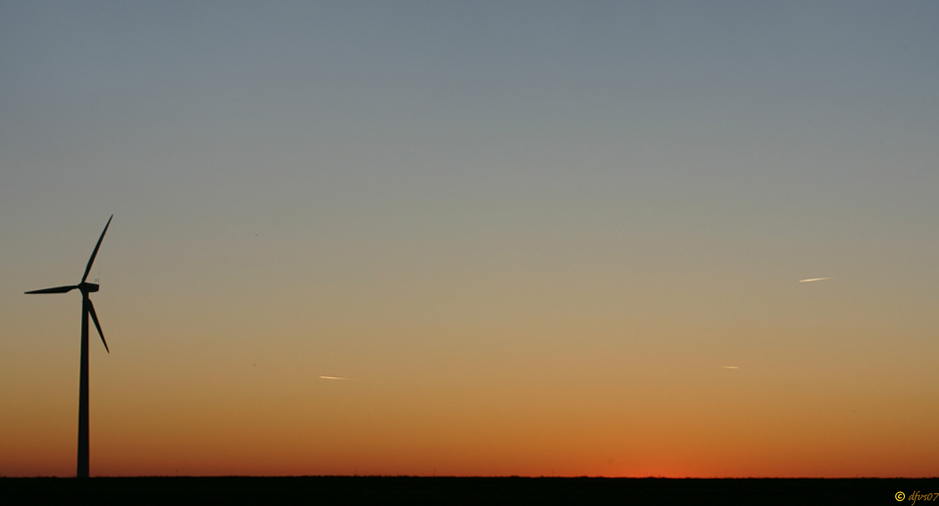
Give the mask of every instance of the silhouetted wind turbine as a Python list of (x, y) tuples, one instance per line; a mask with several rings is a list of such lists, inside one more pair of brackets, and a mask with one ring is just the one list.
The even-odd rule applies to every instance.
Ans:
[(89, 408), (88, 337), (88, 316), (90, 315), (106, 349), (109, 353), (94, 307), (89, 297), (89, 293), (98, 291), (100, 285), (86, 282), (88, 275), (113, 216), (112, 214), (100, 237), (88, 262), (81, 281), (78, 285), (64, 286), (25, 292), (27, 294), (38, 294), (65, 293), (78, 288), (82, 295), (81, 352), (80, 379), (78, 451), (77, 468), (77, 476), (81, 478), (89, 476)]

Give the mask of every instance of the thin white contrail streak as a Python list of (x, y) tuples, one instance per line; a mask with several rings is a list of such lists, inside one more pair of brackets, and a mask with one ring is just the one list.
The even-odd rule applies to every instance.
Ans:
[(722, 366), (722, 368), (727, 369), (739, 369), (739, 367), (737, 366)]
[(835, 278), (831, 277), (821, 277), (819, 278), (811, 278), (799, 280), (800, 283), (806, 283), (819, 281), (833, 279)]
[(331, 380), (351, 380), (348, 378), (338, 377), (328, 376), (319, 376), (320, 379)]

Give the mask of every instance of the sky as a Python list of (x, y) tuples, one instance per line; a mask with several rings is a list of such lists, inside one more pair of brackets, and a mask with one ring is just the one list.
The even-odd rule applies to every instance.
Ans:
[(92, 296), (111, 353), (91, 333), (91, 475), (346, 475), (774, 477), (937, 476), (939, 445), (939, 267), (939, 4), (932, 2), (365, 2), (0, 2), (0, 446), (1, 476), (72, 476), (75, 472), (81, 303), (79, 295), (23, 295), (29, 290), (76, 283), (109, 216), (114, 216), (90, 275), (102, 288)]

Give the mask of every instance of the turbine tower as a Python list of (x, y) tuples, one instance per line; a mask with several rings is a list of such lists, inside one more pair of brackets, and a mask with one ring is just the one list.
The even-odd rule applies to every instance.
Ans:
[(113, 216), (112, 214), (100, 237), (88, 262), (82, 278), (78, 285), (64, 286), (24, 292), (28, 294), (38, 294), (65, 293), (75, 289), (81, 290), (82, 298), (81, 350), (80, 381), (78, 447), (77, 470), (77, 478), (89, 478), (89, 376), (88, 367), (89, 363), (88, 346), (88, 320), (89, 314), (101, 338), (107, 352), (109, 351), (93, 305), (88, 294), (99, 290), (99, 284), (85, 282)]

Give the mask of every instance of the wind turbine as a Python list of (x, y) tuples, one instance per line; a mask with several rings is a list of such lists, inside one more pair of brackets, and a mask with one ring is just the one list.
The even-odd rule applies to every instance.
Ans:
[(78, 285), (63, 286), (25, 292), (27, 294), (39, 294), (66, 293), (75, 289), (81, 290), (82, 298), (81, 350), (80, 381), (78, 453), (77, 466), (77, 478), (89, 478), (89, 413), (88, 330), (88, 316), (90, 315), (101, 338), (107, 352), (109, 351), (93, 305), (89, 297), (89, 293), (98, 291), (100, 285), (86, 282), (88, 276), (105, 234), (113, 218), (112, 214), (98, 241), (88, 262), (81, 281)]

